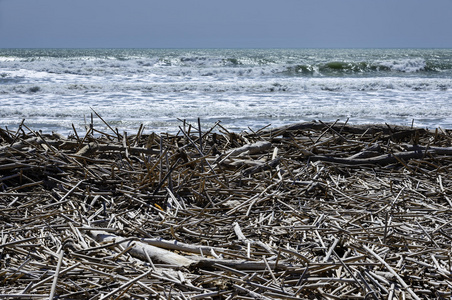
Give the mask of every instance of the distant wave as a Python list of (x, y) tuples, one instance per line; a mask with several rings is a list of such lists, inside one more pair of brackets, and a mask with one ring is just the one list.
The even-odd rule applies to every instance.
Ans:
[(8, 51), (0, 48), (0, 74), (5, 70), (14, 70), (23, 69), (56, 74), (68, 74), (90, 76), (100, 76), (118, 74), (147, 74), (159, 76), (195, 76), (228, 77), (293, 76), (311, 77), (316, 76), (390, 76), (408, 74), (424, 74), (437, 73), (441, 76), (452, 76), (452, 51), (440, 50), (435, 52), (423, 51), (385, 51), (375, 52), (345, 50), (341, 52), (307, 50), (303, 51), (265, 50), (199, 50), (195, 51), (183, 50), (102, 50), (56, 50), (48, 49)]
[(367, 62), (343, 62), (335, 61), (313, 65), (298, 65), (288, 66), (284, 73), (296, 75), (314, 75), (319, 74), (327, 76), (330, 75), (340, 75), (357, 74), (372, 73), (368, 75), (390, 75), (397, 72), (406, 73), (429, 72), (435, 72), (452, 71), (452, 64), (428, 62), (422, 59), (403, 59), (405, 60), (391, 61)]

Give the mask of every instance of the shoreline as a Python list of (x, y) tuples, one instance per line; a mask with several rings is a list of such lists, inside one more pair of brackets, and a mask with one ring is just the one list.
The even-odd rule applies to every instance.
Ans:
[(201, 131), (192, 126), (182, 127), (178, 134), (142, 134), (142, 126), (135, 135), (120, 134), (112, 128), (98, 136), (90, 135), (98, 129), (92, 127), (86, 135), (41, 134), (25, 128), (13, 132), (0, 129), (0, 202), (2, 240), (0, 277), (5, 284), (0, 289), (0, 296), (33, 297), (55, 295), (65, 299), (119, 296), (141, 299), (152, 297), (163, 299), (170, 293), (187, 298), (195, 296), (223, 298), (230, 296), (280, 298), (374, 298), (409, 297), (413, 299), (450, 297), (451, 260), (452, 174), (452, 138), (450, 130), (433, 130), (383, 124), (353, 125), (320, 122), (290, 124), (277, 128), (263, 128), (255, 132), (235, 133), (218, 123), (208, 130)]

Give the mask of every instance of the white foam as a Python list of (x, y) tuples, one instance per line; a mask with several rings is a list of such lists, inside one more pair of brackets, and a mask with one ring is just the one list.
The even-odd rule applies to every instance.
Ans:
[[(255, 127), (315, 119), (330, 120), (351, 118), (352, 122), (367, 122), (380, 121), (410, 124), (414, 118), (419, 126), (430, 126), (439, 125), (452, 128), (452, 78), (446, 73), (425, 73), (426, 60), (422, 58), (401, 58), (398, 54), (382, 61), (365, 52), (356, 62), (371, 60), (372, 64), (388, 68), (385, 72), (373, 71), (364, 74), (340, 70), (327, 76), (319, 71), (319, 67), (334, 60), (334, 51), (323, 57), (322, 51), (307, 51), (308, 55), (295, 54), (284, 51), (263, 52), (217, 51), (191, 51), (159, 52), (165, 55), (125, 55), (119, 60), (110, 53), (100, 56), (86, 54), (73, 57), (48, 57), (20, 58), (2, 62), (0, 73), (0, 126), (18, 124), (23, 118), (41, 128), (58, 128), (69, 131), (73, 122), (77, 128), (82, 128), (83, 116), (91, 114), (90, 107), (94, 107), (106, 120), (125, 130), (131, 127), (138, 128), (141, 123), (156, 129), (165, 127), (168, 131), (177, 131), (177, 118), (194, 119), (200, 117), (209, 125), (220, 119), (233, 128)], [(296, 66), (307, 66), (312, 69), (307, 74), (294, 74), (286, 70), (296, 70)]]
[(0, 56), (0, 62), (11, 62), (17, 60), (19, 59), (16, 57), (10, 57)]
[(381, 65), (387, 67), (392, 70), (400, 72), (412, 73), (422, 71), (426, 68), (426, 63), (424, 59), (420, 58), (416, 58), (414, 59), (404, 59), (400, 60), (384, 61), (380, 62)]

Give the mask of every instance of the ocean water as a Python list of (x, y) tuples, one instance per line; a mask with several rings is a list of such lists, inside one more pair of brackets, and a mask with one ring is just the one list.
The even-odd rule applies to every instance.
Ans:
[[(218, 121), (228, 129), (238, 131), (311, 120), (334, 121), (338, 119), (352, 123), (388, 123), (433, 128), (452, 128), (452, 49), (198, 49), (0, 49), (0, 126), (15, 129), (24, 118), (26, 125), (35, 130), (55, 131), (70, 135), (73, 124), (77, 130), (83, 130), (94, 109), (113, 127), (121, 131), (135, 132), (142, 123), (148, 132), (176, 132), (183, 119), (195, 124), (198, 117), (204, 126), (208, 128)], [(95, 126), (101, 130), (105, 127), (100, 119), (94, 117)]]

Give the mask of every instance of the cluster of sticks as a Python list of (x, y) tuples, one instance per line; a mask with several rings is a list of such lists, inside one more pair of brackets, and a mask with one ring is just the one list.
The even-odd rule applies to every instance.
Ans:
[(230, 132), (219, 123), (207, 130), (202, 130), (199, 122), (193, 126), (183, 122), (177, 134), (144, 134), (142, 126), (135, 135), (120, 134), (108, 126), (102, 132), (91, 126), (83, 136), (76, 132), (69, 137), (32, 131), (23, 122), (17, 131), (0, 128), (0, 298), (22, 299), (204, 299), (450, 299), (452, 287), (451, 258), (452, 226), (452, 137), (449, 131), (382, 125), (349, 125), (345, 123), (305, 122), (277, 128), (241, 133)]

